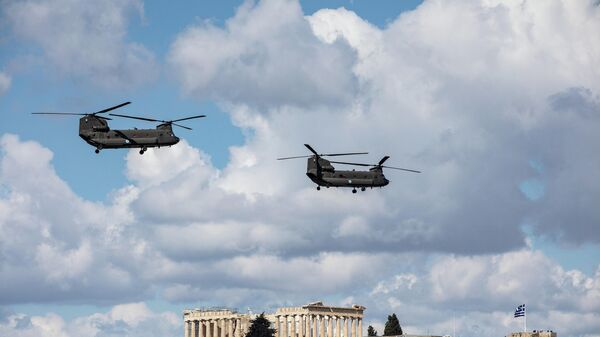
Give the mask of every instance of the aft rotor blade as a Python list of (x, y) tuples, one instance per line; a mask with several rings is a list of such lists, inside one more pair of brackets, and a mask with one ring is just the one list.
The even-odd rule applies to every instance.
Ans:
[(92, 113), (92, 114), (96, 114), (103, 113), (116, 109), (129, 104), (132, 102), (126, 102), (121, 104), (120, 104), (109, 108)]
[(303, 158), (314, 157), (311, 155), (302, 155), (304, 156), (299, 156), (285, 157), (277, 158), (277, 160), (283, 160), (292, 159)]
[(170, 122), (176, 122), (186, 120), (200, 118), (206, 117), (206, 115), (199, 115), (197, 116), (187, 117), (179, 119), (173, 120)]
[(345, 164), (349, 165), (362, 166), (371, 167), (376, 166), (376, 165), (360, 163), (345, 162), (335, 161), (330, 161), (330, 163)]
[(380, 166), (382, 167), (392, 169), (401, 170), (411, 172), (417, 173), (421, 173), (421, 171), (414, 170), (410, 169), (394, 167), (386, 166)]
[(112, 114), (112, 113), (108, 115), (115, 116), (126, 118), (142, 120), (146, 121), (155, 122), (165, 122), (165, 121), (148, 118), (142, 117), (133, 116), (117, 114)]
[(390, 157), (386, 155), (387, 156), (385, 156), (379, 161), (378, 165), (381, 166), (384, 162), (390, 158)]
[(166, 123), (171, 124), (185, 129), (192, 130), (192, 128), (178, 124), (172, 122), (168, 122)]

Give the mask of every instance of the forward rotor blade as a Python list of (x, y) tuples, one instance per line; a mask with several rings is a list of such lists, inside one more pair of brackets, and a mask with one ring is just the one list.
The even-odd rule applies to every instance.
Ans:
[(35, 112), (31, 114), (42, 115), (68, 115), (87, 116), (94, 116), (94, 117), (106, 120), (112, 120), (111, 118), (100, 116), (96, 116), (92, 114), (78, 113), (62, 113), (42, 112)]
[(133, 116), (117, 114), (112, 114), (112, 113), (108, 115), (115, 116), (126, 118), (142, 120), (146, 121), (155, 122), (162, 122), (164, 123), (165, 121), (154, 119), (142, 117)]
[(200, 118), (206, 117), (206, 115), (199, 115), (197, 116), (187, 117), (174, 120), (170, 121), (172, 122), (176, 122), (186, 120)]
[(345, 162), (335, 161), (330, 161), (330, 163), (344, 164), (349, 165), (362, 166), (371, 167), (376, 166), (376, 165), (360, 163)]
[(76, 113), (58, 112), (34, 112), (31, 114), (48, 115), (82, 115), (87, 115), (89, 114), (81, 113)]
[(185, 129), (192, 130), (192, 128), (178, 124), (172, 122), (168, 122), (166, 123), (171, 124)]
[(368, 154), (368, 152), (355, 152), (351, 153), (342, 153), (324, 154), (320, 154), (320, 156), (338, 156), (355, 155), (359, 155)]
[(421, 173), (421, 171), (414, 170), (410, 169), (394, 167), (386, 166), (380, 166), (386, 168), (399, 170), (411, 172), (417, 173)]
[(311, 155), (306, 155), (302, 156), (297, 156), (287, 157), (277, 158), (277, 160), (283, 160), (292, 159), (303, 158), (314, 157)]
[(116, 109), (129, 104), (132, 102), (126, 102), (121, 104), (120, 104), (109, 108), (92, 113), (92, 114), (96, 114), (103, 113)]
[(386, 155), (387, 156), (385, 156), (379, 161), (378, 165), (381, 166), (386, 160), (390, 158), (390, 157)]
[(306, 147), (313, 153), (317, 156), (319, 156), (319, 154), (309, 145), (308, 144), (304, 144), (305, 146)]

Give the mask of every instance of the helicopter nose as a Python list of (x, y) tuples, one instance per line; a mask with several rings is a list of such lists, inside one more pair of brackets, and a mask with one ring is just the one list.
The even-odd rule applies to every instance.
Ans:
[(384, 186), (388, 185), (390, 181), (388, 179), (384, 178), (383, 177), (384, 182)]
[(180, 140), (180, 138), (176, 136), (174, 136), (174, 143), (177, 144)]

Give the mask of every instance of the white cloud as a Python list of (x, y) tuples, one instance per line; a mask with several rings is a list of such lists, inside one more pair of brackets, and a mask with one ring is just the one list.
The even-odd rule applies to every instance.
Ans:
[(236, 15), (227, 21), (224, 28), (217, 27), (208, 22), (187, 29), (177, 37), (171, 48), (169, 60), (185, 92), (201, 97), (257, 106), (263, 109), (285, 105), (310, 106), (347, 104), (352, 102), (357, 84), (351, 69), (354, 58), (353, 52), (344, 43), (324, 44), (313, 35), (309, 23), (304, 19), (299, 3), (295, 1), (266, 0), (254, 4), (249, 1), (237, 9)]
[(61, 317), (52, 313), (42, 316), (28, 316), (21, 314), (10, 314), (0, 325), (0, 335), (18, 337), (41, 336), (64, 337), (86, 336), (93, 337), (125, 335), (130, 336), (153, 336), (178, 335), (183, 329), (179, 315), (171, 312), (155, 312), (149, 309), (145, 303), (131, 303), (114, 306), (107, 313), (97, 313), (87, 316), (82, 316), (67, 322)]
[(1, 96), (6, 92), (7, 92), (11, 85), (11, 77), (7, 74), (3, 72), (0, 71), (0, 96)]
[(60, 74), (86, 81), (104, 87), (130, 88), (154, 80), (158, 74), (153, 54), (141, 44), (127, 41), (125, 37), (127, 32), (127, 18), (133, 11), (143, 15), (143, 5), (141, 1), (135, 0), (121, 1), (107, 0), (88, 2), (69, 0), (29, 0), (3, 3), (5, 17), (16, 36), (39, 46), (43, 53), (44, 68), (48, 68), (49, 63)]

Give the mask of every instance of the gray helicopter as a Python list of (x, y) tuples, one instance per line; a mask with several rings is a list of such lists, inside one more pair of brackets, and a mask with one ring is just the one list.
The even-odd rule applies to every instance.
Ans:
[[(352, 192), (357, 194), (357, 187), (364, 191), (368, 188), (381, 187), (388, 185), (390, 181), (383, 175), (383, 168), (387, 168), (417, 173), (422, 173), (419, 171), (410, 169), (386, 166), (382, 165), (391, 157), (385, 156), (376, 164), (369, 164), (326, 160), (322, 157), (329, 156), (339, 156), (368, 154), (368, 152), (340, 153), (324, 154), (318, 154), (309, 144), (304, 144), (314, 155), (310, 155), (287, 157), (277, 158), (277, 160), (284, 160), (300, 158), (307, 158), (307, 171), (306, 175), (317, 185), (317, 190), (320, 190), (322, 185), (327, 188), (332, 187), (353, 187)], [(331, 163), (370, 167), (369, 171), (343, 170), (335, 170)]]
[(115, 114), (108, 114), (112, 116), (141, 120), (160, 123), (155, 129), (141, 129), (111, 130), (107, 121), (113, 119), (99, 115), (130, 104), (132, 102), (127, 102), (102, 110), (91, 113), (72, 113), (50, 112), (36, 112), (32, 114), (49, 115), (81, 115), (79, 126), (79, 136), (90, 145), (96, 148), (94, 152), (98, 153), (103, 149), (128, 148), (140, 148), (139, 154), (143, 154), (148, 148), (155, 147), (171, 146), (176, 144), (181, 140), (174, 133), (172, 129), (172, 125), (191, 130), (191, 128), (175, 123), (186, 120), (207, 117), (204, 115), (200, 115), (182, 118), (168, 121), (149, 118)]

